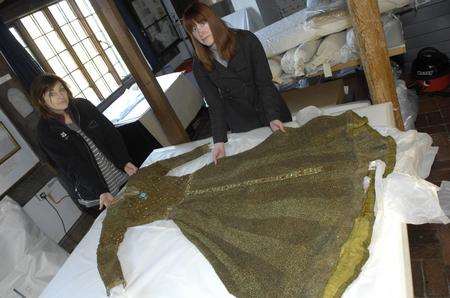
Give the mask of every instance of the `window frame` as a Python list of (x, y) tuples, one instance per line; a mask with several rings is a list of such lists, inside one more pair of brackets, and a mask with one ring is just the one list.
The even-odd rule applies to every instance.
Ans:
[[(65, 0), (74, 14), (80, 25), (85, 31), (87, 36), (93, 45), (98, 54), (106, 65), (107, 70), (112, 76), (118, 87), (114, 90), (108, 87), (111, 92), (106, 98), (102, 95), (94, 80), (88, 72), (84, 64), (80, 60), (73, 47), (67, 39), (65, 35), (49, 8), (51, 6), (60, 3), (62, 1), (56, 1), (38, 10), (42, 12), (72, 57), (76, 65), (88, 82), (90, 88), (92, 88), (101, 102), (97, 104), (97, 108), (102, 112), (108, 108), (121, 94), (135, 82), (130, 73), (121, 79), (115, 67), (106, 52), (110, 47), (104, 49), (87, 20), (87, 17), (95, 15), (93, 14), (85, 16), (74, 0)], [(43, 68), (47, 72), (54, 72), (47, 59), (46, 59), (34, 40), (24, 26), (19, 18), (11, 23), (9, 27), (13, 27), (18, 33), (35, 57), (37, 61)], [(100, 78), (105, 77), (100, 72)], [(37, 13), (35, 11), (27, 15)], [(89, 61), (95, 61), (91, 57)], [(20, 16), (22, 18), (27, 16)]]

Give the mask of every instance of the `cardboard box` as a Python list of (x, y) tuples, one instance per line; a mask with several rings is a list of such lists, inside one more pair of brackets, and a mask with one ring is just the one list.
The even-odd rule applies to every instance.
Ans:
[(340, 80), (336, 80), (315, 85), (306, 88), (300, 89), (294, 89), (286, 91), (281, 93), (282, 98), (284, 99), (288, 107), (292, 114), (296, 113), (301, 109), (308, 106), (313, 106), (320, 107), (331, 106), (343, 103), (345, 97), (343, 80), (339, 79)]

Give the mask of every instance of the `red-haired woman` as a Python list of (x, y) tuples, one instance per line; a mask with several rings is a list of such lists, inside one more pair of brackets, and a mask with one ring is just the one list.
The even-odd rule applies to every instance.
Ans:
[(193, 70), (196, 79), (209, 107), (214, 145), (213, 154), (214, 162), (225, 155), (224, 143), (227, 139), (227, 131), (236, 132), (243, 132), (264, 126), (269, 126), (273, 131), (284, 130), (283, 122), (291, 121), (291, 114), (272, 81), (272, 77), (266, 56), (261, 44), (255, 35), (249, 31), (229, 29), (225, 24), (207, 5), (195, 2), (185, 10), (183, 18), (184, 25), (192, 41), (196, 54), (193, 64)]

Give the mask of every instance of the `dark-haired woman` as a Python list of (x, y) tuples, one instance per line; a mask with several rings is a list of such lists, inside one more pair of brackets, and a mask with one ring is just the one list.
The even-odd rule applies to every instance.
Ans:
[(52, 74), (44, 74), (35, 79), (31, 88), (31, 94), (41, 113), (41, 117), (37, 130), (39, 143), (60, 175), (72, 198), (76, 199), (83, 209), (89, 213), (96, 214), (96, 208), (101, 209), (110, 205), (114, 202), (114, 197), (127, 181), (127, 177), (136, 173), (137, 169), (132, 163), (124, 143), (119, 133), (109, 120), (105, 117), (88, 101), (84, 99), (74, 99), (64, 80)]
[(224, 144), (227, 140), (227, 131), (236, 132), (243, 132), (264, 126), (269, 126), (273, 131), (284, 130), (283, 122), (291, 121), (291, 114), (272, 81), (272, 77), (266, 56), (261, 44), (255, 35), (249, 31), (229, 29), (225, 24), (207, 5), (196, 2), (187, 8), (183, 17), (184, 25), (194, 46), (196, 54), (193, 64), (193, 70), (196, 79), (209, 107), (214, 145), (213, 154), (214, 162), (225, 155)]

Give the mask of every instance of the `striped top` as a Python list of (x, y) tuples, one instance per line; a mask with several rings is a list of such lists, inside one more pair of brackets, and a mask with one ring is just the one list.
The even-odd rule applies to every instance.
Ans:
[(100, 151), (92, 140), (79, 128), (77, 124), (73, 123), (67, 125), (68, 127), (79, 134), (87, 143), (94, 157), (99, 168), (108, 187), (110, 193), (114, 196), (120, 191), (120, 187), (128, 181), (128, 175), (124, 171), (120, 170)]

